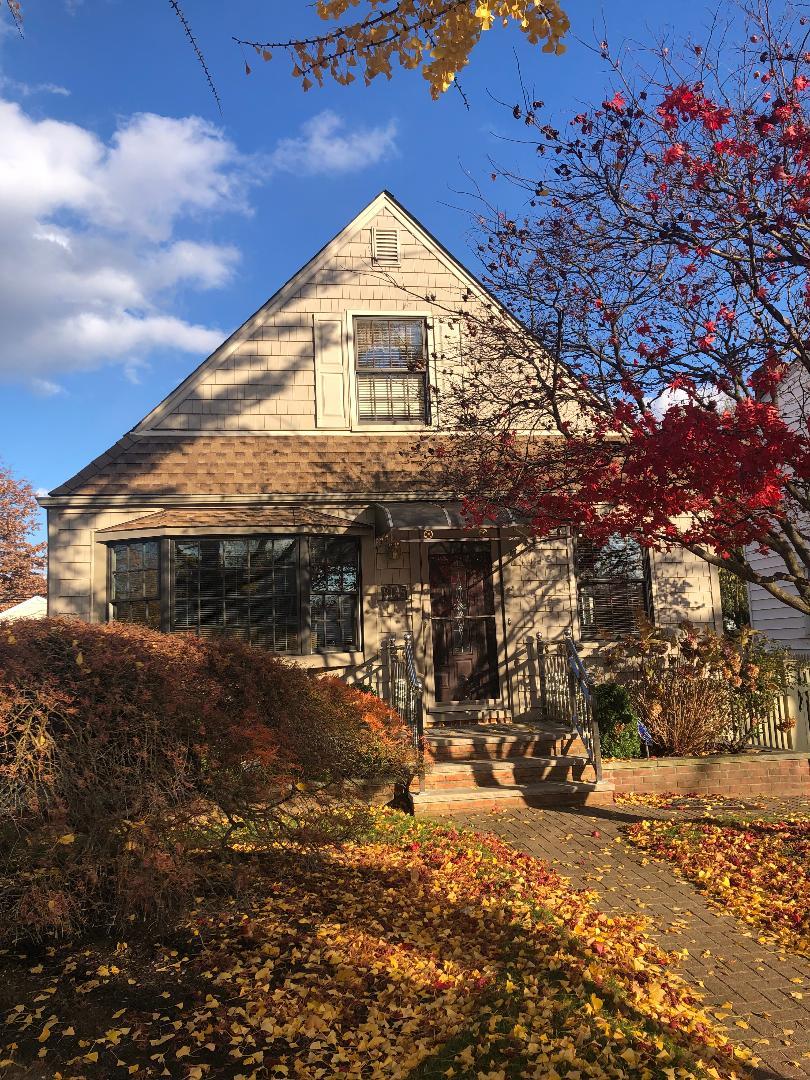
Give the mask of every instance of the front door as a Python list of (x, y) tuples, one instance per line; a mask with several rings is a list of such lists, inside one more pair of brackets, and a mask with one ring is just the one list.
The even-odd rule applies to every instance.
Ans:
[(489, 542), (455, 541), (428, 545), (428, 555), (435, 696), (436, 703), (443, 704), (485, 701), (499, 697), (495, 605), (491, 550)]

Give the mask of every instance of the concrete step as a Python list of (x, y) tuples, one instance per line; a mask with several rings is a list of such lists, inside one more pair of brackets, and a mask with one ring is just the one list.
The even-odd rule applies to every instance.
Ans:
[(489, 788), (474, 787), (454, 790), (427, 791), (414, 795), (415, 815), (425, 817), (497, 810), (523, 806), (552, 808), (558, 806), (587, 805), (608, 805), (613, 803), (613, 786), (611, 782), (587, 783), (549, 781), (539, 783)]
[(426, 771), (423, 784), (426, 790), (453, 790), (460, 788), (498, 787), (533, 784), (543, 781), (561, 781), (594, 782), (596, 778), (594, 769), (585, 756), (527, 756), (508, 759), (476, 759), (461, 761), (435, 762)]
[(470, 760), (505, 760), (518, 758), (539, 757), (586, 756), (585, 748), (580, 738), (562, 726), (546, 724), (522, 727), (515, 725), (485, 725), (451, 729), (429, 729), (425, 734), (425, 757), (435, 762), (446, 762)]

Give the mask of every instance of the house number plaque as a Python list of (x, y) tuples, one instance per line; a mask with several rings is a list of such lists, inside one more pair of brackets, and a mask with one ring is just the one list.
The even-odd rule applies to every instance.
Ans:
[(381, 598), (383, 602), (402, 601), (407, 600), (407, 587), (403, 584), (388, 584), (381, 586)]

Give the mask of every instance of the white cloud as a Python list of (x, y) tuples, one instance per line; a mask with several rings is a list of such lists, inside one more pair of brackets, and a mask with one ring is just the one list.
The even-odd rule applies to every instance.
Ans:
[(51, 82), (39, 83), (29, 83), (17, 80), (7, 75), (0, 73), (0, 90), (7, 93), (11, 93), (18, 97), (28, 97), (40, 94), (47, 94), (59, 96), (70, 96), (71, 91), (65, 87)]
[(232, 278), (240, 256), (234, 246), (195, 239), (201, 221), (226, 212), (250, 213), (249, 190), (275, 171), (288, 170), (312, 174), (365, 168), (394, 150), (394, 125), (373, 132), (349, 129), (332, 113), (322, 113), (303, 126), (300, 136), (281, 140), (267, 156), (243, 156), (221, 130), (199, 117), (171, 118), (142, 113), (122, 121), (108, 141), (75, 123), (30, 117), (18, 104), (0, 98), (0, 377), (28, 382), (38, 393), (53, 394), (62, 389), (52, 376), (117, 362), (128, 380), (136, 382), (149, 367), (150, 353), (170, 349), (205, 356), (226, 336), (219, 328), (187, 321), (172, 310), (179, 289), (206, 290), (220, 288)]
[(377, 163), (396, 154), (396, 123), (392, 121), (377, 127), (347, 130), (344, 119), (327, 109), (303, 124), (300, 135), (280, 140), (270, 157), (270, 164), (275, 170), (307, 175), (351, 172)]
[(65, 392), (64, 388), (51, 380), (36, 377), (31, 380), (31, 385), (35, 392), (43, 396), (54, 396), (62, 394)]

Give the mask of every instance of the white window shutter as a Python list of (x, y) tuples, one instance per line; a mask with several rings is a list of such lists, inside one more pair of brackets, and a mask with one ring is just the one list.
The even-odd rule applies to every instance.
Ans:
[(400, 264), (400, 255), (399, 232), (395, 229), (372, 227), (372, 259), (375, 264), (385, 266), (395, 266)]
[(344, 429), (349, 428), (348, 383), (345, 361), (344, 322), (340, 316), (331, 314), (314, 314), (314, 336), (316, 424), (319, 428)]

